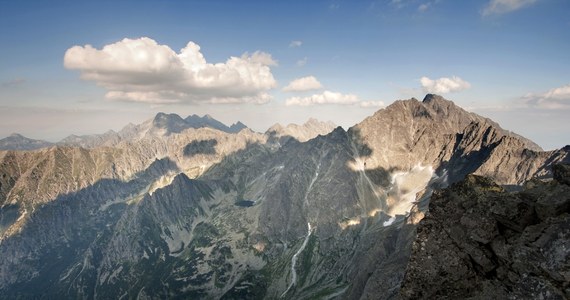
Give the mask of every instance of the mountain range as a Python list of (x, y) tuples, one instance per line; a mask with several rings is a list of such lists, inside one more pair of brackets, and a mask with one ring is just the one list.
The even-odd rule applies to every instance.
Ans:
[(28, 138), (16, 133), (6, 138), (0, 140), (0, 150), (34, 150), (57, 145), (74, 146), (88, 148), (93, 148), (101, 146), (116, 146), (120, 141), (138, 139), (147, 134), (151, 134), (168, 135), (174, 133), (179, 133), (187, 129), (211, 128), (228, 133), (236, 133), (248, 127), (240, 122), (228, 126), (216, 120), (209, 115), (201, 117), (195, 114), (189, 116), (184, 119), (175, 114), (158, 113), (154, 118), (138, 125), (130, 124), (124, 127), (121, 131), (117, 132), (110, 130), (102, 134), (88, 135), (76, 136), (78, 135), (71, 135), (56, 143), (52, 143), (41, 140), (36, 140)]
[(0, 153), (0, 294), (10, 298), (124, 298), (301, 299), (391, 299), (398, 297), (412, 251), (419, 222), (426, 214), (433, 194), (470, 176), (485, 176), (493, 179), (506, 190), (520, 190), (529, 179), (544, 180), (552, 176), (552, 166), (570, 162), (569, 147), (546, 152), (531, 141), (504, 129), (491, 120), (466, 111), (440, 96), (428, 94), (422, 101), (415, 99), (397, 101), (347, 130), (311, 119), (304, 125), (273, 126), (265, 133), (253, 132), (241, 123), (227, 126), (208, 116), (190, 116), (184, 119), (177, 115), (160, 113), (154, 118), (138, 125), (130, 124), (117, 133), (112, 131), (99, 135), (69, 137), (54, 145), (46, 144), (33, 151), (17, 146)]
[(0, 140), (0, 150), (32, 150), (49, 147), (54, 144), (46, 141), (31, 139), (17, 133), (14, 133), (9, 136)]

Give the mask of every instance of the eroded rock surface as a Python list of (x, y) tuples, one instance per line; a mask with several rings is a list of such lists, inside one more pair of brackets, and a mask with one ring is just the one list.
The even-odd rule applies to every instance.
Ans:
[(525, 186), (525, 190), (517, 193), (509, 193), (488, 178), (471, 175), (449, 188), (433, 194), (428, 212), (417, 228), (417, 237), (412, 247), (412, 253), (400, 293), (403, 299), (564, 299), (570, 298), (570, 206), (569, 165), (554, 165), (554, 180), (546, 182), (531, 180)]

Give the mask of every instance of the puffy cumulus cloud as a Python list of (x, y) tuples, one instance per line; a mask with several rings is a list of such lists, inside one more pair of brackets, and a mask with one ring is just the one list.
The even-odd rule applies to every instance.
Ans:
[(295, 92), (302, 91), (317, 90), (323, 88), (322, 84), (313, 76), (306, 76), (308, 77), (304, 77), (296, 79), (292, 81), (285, 87), (282, 90), (286, 92)]
[(302, 45), (302, 41), (296, 40), (292, 41), (291, 41), (289, 45), (290, 48), (299, 47)]
[(356, 95), (350, 94), (344, 94), (336, 92), (324, 91), (323, 93), (305, 97), (293, 97), (286, 100), (286, 106), (306, 106), (326, 104), (351, 105), (359, 103), (360, 101)]
[(443, 94), (451, 92), (456, 92), (461, 91), (467, 89), (471, 87), (470, 83), (456, 76), (452, 76), (450, 79), (445, 77), (434, 80), (424, 76), (420, 80), (421, 85), (424, 91), (430, 93)]
[(523, 101), (527, 106), (536, 108), (545, 109), (570, 109), (570, 83), (561, 87), (554, 88), (542, 94), (529, 94), (523, 97)]
[(538, 1), (536, 0), (492, 0), (482, 9), (482, 15), (485, 16), (496, 14), (503, 14), (518, 10), (531, 5)]
[(106, 98), (114, 100), (154, 103), (176, 103), (183, 102), (196, 103), (200, 102), (219, 103), (266, 103), (272, 98), (267, 92), (276, 86), (276, 82), (271, 71), (271, 66), (276, 66), (277, 62), (266, 52), (245, 53), (239, 57), (231, 57), (224, 62), (213, 64), (206, 61), (197, 44), (189, 42), (178, 54), (166, 45), (161, 45), (149, 38), (143, 37), (138, 39), (125, 39), (97, 50), (90, 45), (70, 47), (64, 55), (64, 66), (69, 69), (81, 71), (81, 79), (93, 81), (108, 90)]

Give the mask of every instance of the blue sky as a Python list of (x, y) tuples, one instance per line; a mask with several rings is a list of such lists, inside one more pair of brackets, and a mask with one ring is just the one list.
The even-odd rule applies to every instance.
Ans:
[[(226, 123), (241, 121), (258, 131), (263, 131), (274, 123), (302, 123), (311, 116), (349, 127), (396, 99), (421, 98), (428, 92), (438, 93), (465, 108), (496, 120), (505, 128), (529, 137), (548, 150), (570, 143), (570, 7), (568, 0), (492, 0), (470, 1), (433, 0), (334, 1), (0, 1), (0, 137), (16, 131), (30, 137), (56, 141), (70, 134), (100, 133), (110, 129), (118, 130), (129, 122), (139, 123), (160, 111), (175, 112), (181, 115), (208, 113)], [(198, 62), (187, 58), (202, 55)]]

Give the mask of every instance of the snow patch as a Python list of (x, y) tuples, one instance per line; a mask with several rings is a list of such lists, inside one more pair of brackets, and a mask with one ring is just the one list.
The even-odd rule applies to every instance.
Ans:
[(394, 218), (397, 215), (405, 215), (409, 213), (414, 203), (415, 203), (417, 194), (425, 190), (434, 175), (434, 171), (432, 166), (415, 165), (410, 171), (404, 172), (396, 172), (392, 174), (391, 183), (391, 188), (388, 192), (388, 200), (387, 198), (388, 209), (387, 214)]
[(384, 222), (383, 221), (383, 226), (386, 227), (387, 227), (393, 224), (396, 219), (396, 217), (394, 216), (392, 217), (388, 220)]

